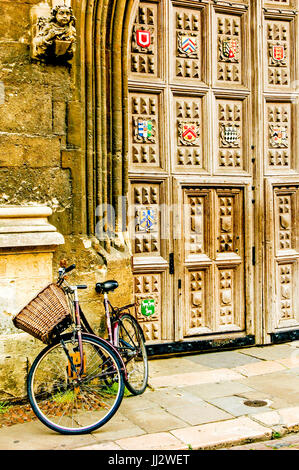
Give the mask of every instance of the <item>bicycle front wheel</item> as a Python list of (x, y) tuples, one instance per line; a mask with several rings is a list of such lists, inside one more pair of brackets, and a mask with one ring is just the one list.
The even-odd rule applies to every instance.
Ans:
[(146, 390), (148, 379), (148, 362), (146, 349), (141, 328), (135, 319), (129, 314), (125, 314), (118, 319), (117, 328), (118, 348), (126, 366), (127, 372), (127, 379), (124, 381), (127, 388), (132, 394), (137, 395), (141, 394)]
[(96, 430), (110, 420), (120, 406), (124, 393), (124, 381), (120, 361), (117, 355), (111, 347), (99, 339), (89, 337), (83, 334), (82, 339), (84, 357), (82, 373), (79, 377), (80, 359), (78, 340), (71, 334), (62, 336), (63, 341), (61, 341), (49, 346), (42, 350), (33, 363), (29, 373), (27, 387), (29, 400), (33, 410), (40, 421), (54, 431), (64, 434), (82, 434)]

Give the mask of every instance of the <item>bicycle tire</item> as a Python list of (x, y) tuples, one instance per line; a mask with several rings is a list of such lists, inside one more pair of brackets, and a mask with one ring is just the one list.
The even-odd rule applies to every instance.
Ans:
[(125, 384), (127, 389), (134, 395), (141, 395), (145, 390), (148, 383), (148, 361), (142, 329), (134, 317), (129, 314), (124, 314), (117, 320), (117, 346), (126, 366), (127, 372), (127, 378), (125, 378)]
[[(72, 374), (77, 378), (71, 368), (72, 358), (70, 361), (66, 354), (61, 341), (57, 341), (43, 349), (33, 362), (28, 376), (27, 389), (30, 404), (35, 414), (40, 421), (51, 429), (62, 434), (82, 434), (89, 433), (101, 427), (111, 419), (118, 409), (124, 396), (124, 378), (120, 359), (112, 348), (99, 338), (92, 338), (83, 332), (82, 337), (83, 349), (85, 356), (84, 374), (81, 383), (77, 383)], [(78, 342), (71, 333), (61, 336), (63, 342), (70, 355), (78, 353)], [(111, 376), (110, 385), (107, 385), (106, 376)]]

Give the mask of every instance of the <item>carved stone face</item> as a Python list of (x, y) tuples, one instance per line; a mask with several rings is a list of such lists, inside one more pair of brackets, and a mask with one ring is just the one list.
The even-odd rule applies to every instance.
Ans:
[(71, 19), (71, 15), (70, 12), (68, 8), (61, 7), (57, 12), (56, 17), (56, 21), (58, 25), (63, 26), (68, 25)]

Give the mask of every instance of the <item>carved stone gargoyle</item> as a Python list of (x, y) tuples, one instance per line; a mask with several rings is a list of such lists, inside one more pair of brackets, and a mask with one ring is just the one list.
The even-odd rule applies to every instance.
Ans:
[(73, 57), (75, 49), (76, 39), (76, 30), (75, 26), (76, 20), (73, 15), (72, 8), (64, 5), (52, 8), (51, 17), (38, 17), (35, 27), (35, 33), (32, 42), (32, 59), (35, 59), (51, 63), (61, 63), (70, 61)]

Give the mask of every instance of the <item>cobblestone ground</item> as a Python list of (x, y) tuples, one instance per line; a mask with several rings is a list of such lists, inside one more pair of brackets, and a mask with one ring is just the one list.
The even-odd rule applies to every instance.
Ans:
[(286, 450), (299, 450), (299, 433), (294, 433), (281, 438), (275, 439), (268, 441), (260, 442), (244, 445), (236, 446), (227, 450)]

